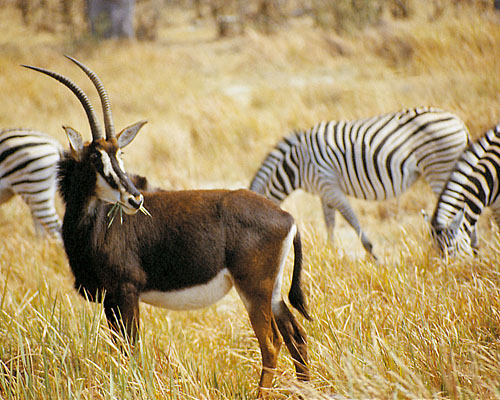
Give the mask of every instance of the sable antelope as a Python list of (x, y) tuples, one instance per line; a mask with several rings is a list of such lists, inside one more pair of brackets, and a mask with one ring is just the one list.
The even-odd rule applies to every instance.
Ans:
[[(139, 325), (139, 301), (167, 308), (181, 310), (205, 307), (221, 299), (234, 285), (247, 310), (261, 350), (263, 366), (259, 386), (259, 396), (271, 385), (282, 338), (291, 353), (299, 380), (309, 380), (307, 348), (305, 332), (283, 300), (281, 290), (285, 258), (294, 244), (294, 264), (289, 301), (305, 318), (309, 319), (300, 280), (302, 259), (301, 240), (292, 216), (264, 197), (246, 190), (208, 190), (139, 192), (125, 172), (120, 150), (131, 142), (146, 121), (141, 121), (115, 134), (108, 94), (98, 76), (79, 61), (68, 57), (86, 73), (97, 89), (102, 104), (105, 126), (105, 139), (89, 98), (76, 84), (60, 74), (40, 68), (25, 66), (48, 75), (67, 86), (79, 99), (87, 115), (91, 127), (92, 141), (84, 143), (80, 134), (70, 127), (63, 127), (68, 137), (70, 148), (59, 164), (59, 189), (66, 207), (62, 230), (63, 241), (78, 291), (96, 301), (102, 300), (108, 322), (113, 329), (120, 331), (134, 341)], [(116, 206), (126, 214), (121, 222), (110, 223), (110, 213)]]

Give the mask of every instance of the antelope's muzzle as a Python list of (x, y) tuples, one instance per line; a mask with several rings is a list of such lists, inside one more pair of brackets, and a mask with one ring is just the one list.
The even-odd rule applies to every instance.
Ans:
[(127, 201), (122, 201), (123, 206), (124, 205), (123, 209), (127, 215), (133, 215), (137, 213), (141, 208), (144, 202), (144, 198), (142, 194), (138, 193), (137, 195), (133, 195), (129, 194), (127, 199), (125, 200)]

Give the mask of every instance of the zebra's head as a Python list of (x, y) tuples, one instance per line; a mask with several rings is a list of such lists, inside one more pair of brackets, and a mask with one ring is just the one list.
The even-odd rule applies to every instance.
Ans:
[[(70, 151), (66, 159), (74, 163), (75, 167), (88, 177), (87, 181), (89, 185), (89, 205), (96, 204), (95, 200), (99, 200), (117, 205), (127, 214), (131, 215), (140, 210), (144, 210), (143, 205), (144, 198), (134, 185), (126, 172), (121, 157), (121, 149), (130, 143), (135, 137), (146, 121), (141, 121), (123, 130), (116, 135), (115, 132), (108, 95), (101, 81), (95, 73), (83, 64), (71, 57), (66, 56), (84, 71), (97, 89), (102, 105), (105, 129), (105, 138), (94, 110), (87, 95), (75, 84), (67, 78), (57, 73), (37, 67), (24, 66), (45, 74), (57, 80), (66, 86), (77, 96), (85, 110), (89, 121), (93, 140), (84, 144), (81, 134), (74, 129), (67, 126), (63, 127), (69, 140)], [(60, 187), (64, 195), (69, 189), (63, 187), (65, 181), (63, 177), (60, 181)]]
[[(477, 251), (477, 240), (475, 230), (468, 229), (465, 223), (465, 210), (463, 209), (456, 213), (448, 224), (444, 224), (437, 222), (434, 218), (430, 223), (430, 229), (431, 235), (438, 250), (443, 256), (455, 257), (461, 255), (474, 255)], [(427, 222), (429, 222), (425, 214), (424, 216)]]

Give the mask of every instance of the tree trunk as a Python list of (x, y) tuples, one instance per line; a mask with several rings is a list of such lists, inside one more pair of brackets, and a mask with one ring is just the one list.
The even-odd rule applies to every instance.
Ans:
[(133, 38), (135, 35), (133, 25), (133, 21), (135, 0), (86, 0), (87, 4), (87, 13), (89, 21), (91, 33), (97, 37), (108, 38)]

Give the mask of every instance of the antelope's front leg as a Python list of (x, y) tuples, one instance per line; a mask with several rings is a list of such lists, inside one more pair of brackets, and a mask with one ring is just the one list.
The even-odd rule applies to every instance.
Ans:
[(114, 331), (127, 337), (131, 344), (135, 343), (137, 339), (139, 326), (139, 294), (137, 288), (131, 283), (121, 283), (116, 293), (107, 293), (104, 302), (105, 313), (110, 326)]

